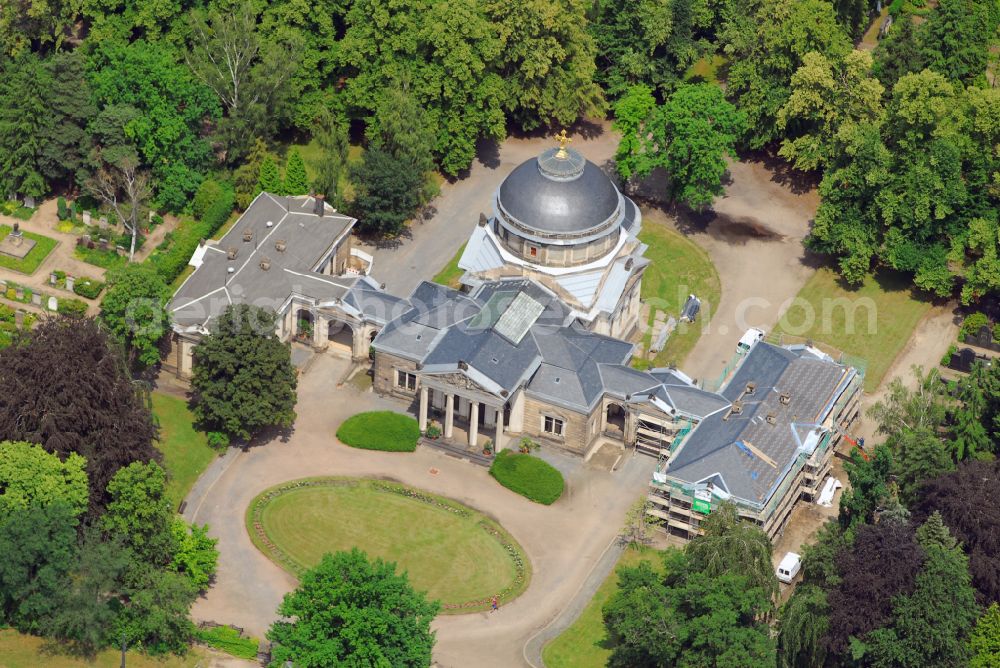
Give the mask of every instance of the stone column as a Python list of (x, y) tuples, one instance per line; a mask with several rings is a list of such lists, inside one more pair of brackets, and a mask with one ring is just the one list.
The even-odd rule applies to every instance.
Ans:
[(503, 421), (504, 417), (504, 412), (502, 407), (496, 410), (496, 429), (494, 441), (494, 454), (499, 453), (502, 448), (502, 440), (504, 429)]
[(428, 401), (428, 388), (422, 385), (420, 391), (420, 399), (418, 423), (419, 429), (422, 433), (426, 429), (427, 425)]
[(446, 394), (445, 411), (444, 432), (443, 434), (444, 438), (452, 438), (453, 432), (453, 417), (454, 395), (451, 393)]
[(469, 437), (469, 445), (475, 447), (477, 443), (478, 435), (479, 401), (471, 401)]
[(313, 319), (313, 346), (317, 348), (322, 348), (326, 342), (325, 339), (326, 320), (314, 314)]

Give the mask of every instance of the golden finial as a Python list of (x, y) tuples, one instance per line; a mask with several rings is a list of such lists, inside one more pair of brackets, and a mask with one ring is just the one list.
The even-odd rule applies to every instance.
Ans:
[(556, 158), (565, 159), (568, 157), (567, 149), (567, 144), (573, 141), (572, 139), (568, 137), (565, 128), (560, 133), (554, 137), (559, 143), (559, 149), (555, 155)]

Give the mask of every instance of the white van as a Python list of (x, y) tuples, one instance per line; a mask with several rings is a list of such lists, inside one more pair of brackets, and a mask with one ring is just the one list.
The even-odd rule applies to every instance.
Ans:
[(778, 580), (784, 583), (789, 584), (793, 581), (801, 569), (801, 560), (800, 555), (788, 551), (782, 559), (776, 570), (776, 575)]
[(743, 335), (737, 345), (737, 352), (741, 354), (745, 354), (749, 352), (757, 342), (763, 339), (765, 335), (764, 331), (758, 328), (750, 328)]

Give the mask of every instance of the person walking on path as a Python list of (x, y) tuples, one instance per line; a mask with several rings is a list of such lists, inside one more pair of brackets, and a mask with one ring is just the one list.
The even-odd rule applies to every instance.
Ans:
[(499, 605), (498, 596), (494, 595), (491, 600), (491, 613), (497, 611)]

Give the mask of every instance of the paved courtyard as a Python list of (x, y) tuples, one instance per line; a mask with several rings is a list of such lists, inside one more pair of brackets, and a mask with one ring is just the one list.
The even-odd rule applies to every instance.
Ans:
[(531, 559), (534, 579), (526, 593), (494, 615), (481, 614), (441, 617), (435, 622), (438, 637), (434, 657), (441, 667), (522, 665), (521, 648), (526, 638), (568, 604), (622, 524), (627, 508), (643, 491), (655, 462), (642, 456), (624, 459), (615, 473), (561, 461), (567, 474), (567, 493), (551, 507), (539, 506), (499, 486), (483, 468), (422, 447), (412, 454), (363, 451), (340, 445), (333, 435), (342, 420), (357, 412), (381, 408), (399, 409), (398, 404), (356, 390), (352, 385), (336, 386), (349, 362), (329, 354), (318, 357), (300, 381), (298, 419), (294, 432), (286, 441), (276, 440), (221, 459), (205, 475), (188, 499), (187, 518), (211, 525), (211, 534), (219, 538), (220, 568), (215, 586), (193, 607), (194, 618), (235, 624), (258, 636), (265, 632), (284, 593), (294, 588), (296, 581), (254, 548), (244, 528), (244, 514), (250, 500), (263, 489), (286, 480), (310, 476), (337, 475), (389, 478), (453, 498), (496, 518), (521, 544)]

